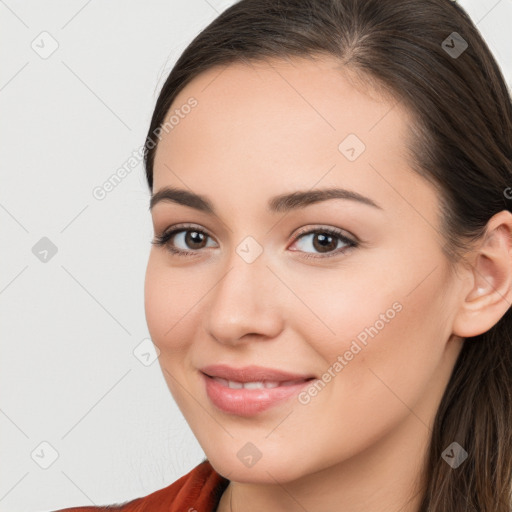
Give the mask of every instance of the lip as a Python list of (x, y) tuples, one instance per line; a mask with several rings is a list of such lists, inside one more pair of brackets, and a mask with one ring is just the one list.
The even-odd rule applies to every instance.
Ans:
[(294, 380), (299, 380), (310, 379), (316, 376), (309, 374), (296, 374), (281, 370), (274, 369), (253, 365), (247, 366), (240, 368), (234, 368), (224, 364), (208, 365), (200, 369), (201, 372), (211, 377), (218, 377), (223, 379), (245, 383), (245, 382), (268, 381), (284, 382)]
[[(211, 402), (219, 409), (226, 413), (246, 417), (253, 416), (279, 404), (297, 394), (306, 386), (311, 383), (313, 376), (293, 374), (288, 372), (255, 366), (251, 366), (238, 369), (229, 367), (225, 365), (215, 365), (206, 367), (201, 370), (201, 376), (205, 383), (206, 393)], [(253, 389), (232, 389), (214, 379), (213, 376), (228, 380), (243, 382), (266, 381), (284, 382), (292, 380), (302, 380), (296, 384), (284, 385), (273, 388)]]

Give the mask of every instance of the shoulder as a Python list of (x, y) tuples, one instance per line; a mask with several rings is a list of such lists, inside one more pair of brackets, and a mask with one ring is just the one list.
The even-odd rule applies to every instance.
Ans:
[(53, 512), (98, 512), (102, 511), (121, 512), (213, 512), (216, 508), (222, 494), (230, 482), (215, 471), (208, 460), (204, 460), (189, 472), (167, 487), (156, 491), (144, 497), (137, 498), (127, 502), (110, 505), (98, 506), (85, 506), (60, 509)]

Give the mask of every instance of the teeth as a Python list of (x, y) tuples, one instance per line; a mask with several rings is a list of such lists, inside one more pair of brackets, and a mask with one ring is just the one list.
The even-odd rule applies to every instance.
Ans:
[(297, 383), (303, 382), (303, 380), (294, 380), (282, 382), (270, 381), (248, 382), (244, 383), (233, 381), (228, 380), (216, 377), (212, 378), (224, 386), (233, 389), (256, 389), (273, 388), (281, 386), (286, 386), (293, 385)]
[[(242, 384), (245, 389), (264, 389), (265, 387), (264, 383), (262, 382), (247, 382)], [(231, 381), (230, 384), (231, 386)]]

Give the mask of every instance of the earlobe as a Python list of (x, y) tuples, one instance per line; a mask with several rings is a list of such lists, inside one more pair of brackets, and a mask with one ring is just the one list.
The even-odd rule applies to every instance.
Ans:
[(473, 284), (471, 290), (462, 296), (459, 310), (453, 324), (453, 333), (462, 337), (472, 337), (486, 332), (496, 324), (510, 307), (512, 302), (512, 214), (504, 209), (489, 220), (483, 240), (474, 252), (470, 266), (470, 270)]

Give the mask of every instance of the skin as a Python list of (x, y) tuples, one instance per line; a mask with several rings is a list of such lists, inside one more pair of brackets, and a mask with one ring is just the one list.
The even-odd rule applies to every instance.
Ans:
[[(199, 104), (159, 141), (155, 160), (153, 193), (167, 186), (183, 188), (208, 197), (218, 213), (214, 216), (171, 201), (156, 204), (151, 213), (156, 236), (178, 223), (189, 223), (209, 233), (202, 248), (186, 245), (183, 231), (173, 239), (175, 248), (197, 252), (190, 256), (175, 256), (162, 246), (151, 247), (145, 285), (146, 320), (153, 341), (160, 351), (159, 361), (169, 389), (213, 467), (230, 481), (217, 510), (250, 512), (264, 510), (369, 512), (418, 511), (426, 449), (435, 415), (465, 337), (485, 332), (501, 318), (511, 303), (511, 215), (504, 211), (490, 219), (487, 237), (453, 270), (441, 247), (438, 194), (431, 184), (412, 171), (405, 144), (411, 119), (400, 103), (365, 87), (335, 61), (324, 57), (317, 60), (272, 61), (213, 68), (197, 77), (180, 92), (171, 110), (183, 106), (192, 95)], [(313, 375), (320, 379), (365, 328), (371, 326), (397, 302), (402, 307), (366, 345), (304, 406), (295, 397), (250, 419), (221, 412), (209, 401), (198, 369), (208, 364), (223, 363), (238, 367), (253, 364)], [(268, 212), (267, 201), (278, 194), (337, 186), (352, 190), (376, 201), (381, 210), (349, 199), (331, 199), (284, 213)], [(329, 227), (337, 229), (361, 245), (339, 253), (346, 245), (336, 238), (323, 258), (311, 230)], [(348, 134), (356, 134), (367, 148), (355, 161), (349, 161), (337, 148)], [(246, 236), (254, 237), (264, 252), (249, 265), (235, 250)], [(255, 445), (262, 456), (251, 468), (243, 464), (236, 454), (249, 441)], [(292, 240), (300, 228), (311, 228), (299, 241)]]

